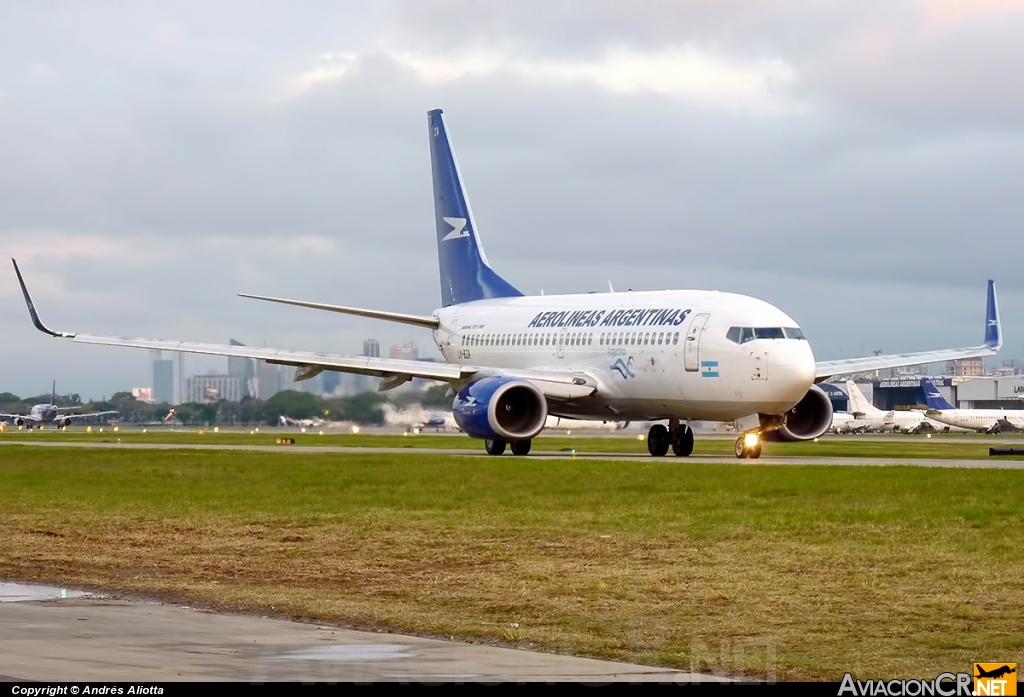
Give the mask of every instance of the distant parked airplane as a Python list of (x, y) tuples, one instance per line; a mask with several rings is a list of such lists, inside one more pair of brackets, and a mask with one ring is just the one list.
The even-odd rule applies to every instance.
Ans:
[(854, 381), (846, 380), (846, 386), (850, 401), (850, 410), (855, 418), (848, 426), (852, 432), (862, 431), (915, 433), (942, 432), (952, 430), (952, 426), (932, 420), (921, 410), (891, 410), (886, 412), (876, 407), (867, 399)]
[(1016, 432), (1024, 428), (1024, 410), (988, 409), (958, 409), (949, 404), (932, 382), (926, 378), (922, 378), (921, 385), (925, 395), (928, 408), (927, 415), (936, 421), (953, 426), (988, 433)]
[(106, 411), (83, 414), (72, 414), (67, 412), (78, 410), (82, 407), (56, 407), (55, 380), (52, 386), (51, 399), (49, 403), (37, 404), (32, 407), (29, 414), (0, 414), (0, 420), (8, 420), (19, 426), (23, 426), (29, 429), (49, 424), (53, 424), (60, 428), (68, 427), (75, 420), (114, 414), (118, 411)]

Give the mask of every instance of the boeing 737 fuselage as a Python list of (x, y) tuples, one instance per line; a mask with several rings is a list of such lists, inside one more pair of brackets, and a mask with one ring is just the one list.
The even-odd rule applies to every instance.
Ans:
[(253, 358), (296, 367), (296, 380), (311, 378), (326, 369), (382, 377), (380, 389), (387, 390), (419, 377), (448, 383), (455, 393), (452, 412), (460, 428), (470, 436), (485, 440), (487, 453), (500, 454), (510, 445), (514, 454), (526, 454), (550, 416), (609, 421), (665, 421), (651, 426), (647, 441), (651, 455), (690, 455), (694, 446), (689, 420), (733, 421), (741, 434), (735, 443), (738, 457), (759, 457), (761, 439), (810, 440), (824, 433), (833, 423), (829, 396), (815, 384), (833, 375), (992, 354), (1001, 346), (994, 287), (990, 280), (984, 344), (968, 348), (817, 362), (796, 320), (764, 300), (731, 293), (694, 290), (525, 296), (491, 268), (483, 251), (441, 109), (428, 112), (428, 122), (442, 306), (430, 317), (252, 295), (245, 297), (402, 323), (429, 329), (446, 364), (270, 349), (53, 332), (40, 321), (19, 271), (18, 275), (33, 322), (42, 332), (83, 343)]

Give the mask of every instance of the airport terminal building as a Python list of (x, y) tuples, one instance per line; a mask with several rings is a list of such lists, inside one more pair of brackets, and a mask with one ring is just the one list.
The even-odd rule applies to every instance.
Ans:
[[(1024, 375), (969, 377), (936, 377), (930, 378), (948, 402), (960, 408), (985, 408), (1024, 409)], [(869, 399), (877, 408), (885, 410), (926, 409), (925, 398), (920, 385), (920, 378), (902, 377), (872, 381)]]

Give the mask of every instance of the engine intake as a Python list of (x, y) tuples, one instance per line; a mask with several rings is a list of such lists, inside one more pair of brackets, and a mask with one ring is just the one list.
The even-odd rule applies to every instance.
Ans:
[[(783, 415), (784, 419), (782, 425), (775, 429), (769, 430), (763, 434), (763, 439), (771, 441), (802, 441), (811, 440), (824, 434), (831, 425), (833, 414), (833, 409), (831, 401), (826, 393), (816, 385), (812, 385), (800, 402)], [(762, 422), (767, 421), (762, 414)]]
[(511, 441), (528, 440), (538, 435), (545, 425), (547, 416), (547, 402), (542, 392), (530, 382), (516, 378), (493, 376), (476, 381), (465, 387), (456, 395), (453, 406), (453, 415), (460, 428), (471, 437), (482, 439), (499, 439)]

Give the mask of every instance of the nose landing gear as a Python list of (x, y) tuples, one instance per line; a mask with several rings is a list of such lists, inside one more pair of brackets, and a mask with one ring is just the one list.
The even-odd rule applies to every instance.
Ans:
[(761, 440), (759, 434), (755, 433), (748, 433), (737, 438), (735, 445), (735, 453), (738, 458), (743, 458), (758, 459), (761, 455)]

